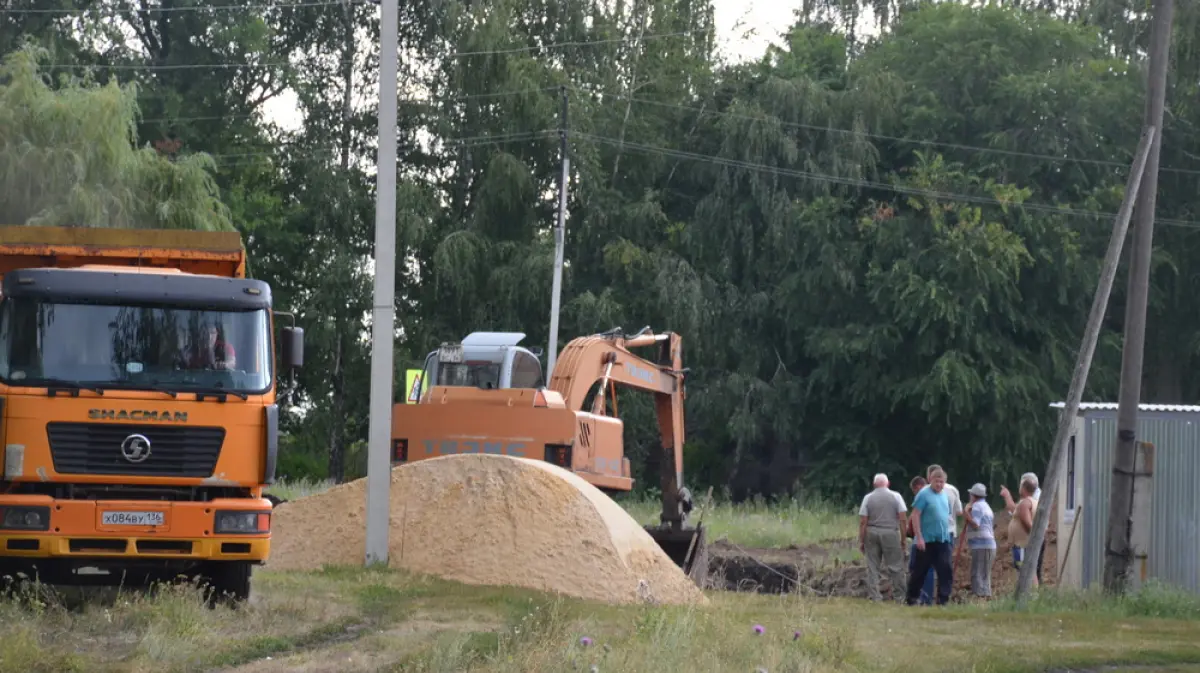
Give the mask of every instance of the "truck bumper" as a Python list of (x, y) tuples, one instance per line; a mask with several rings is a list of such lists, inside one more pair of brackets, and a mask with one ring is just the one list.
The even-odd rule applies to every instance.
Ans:
[[(49, 519), (43, 530), (16, 530), (9, 527), (0, 529), (0, 558), (33, 560), (44, 559), (71, 559), (116, 562), (143, 560), (214, 561), (246, 561), (261, 564), (269, 557), (271, 502), (264, 499), (217, 499), (207, 502), (57, 500), (46, 496), (9, 495), (0, 497), (0, 514), (11, 509), (45, 508), (40, 511), (49, 513)], [(255, 520), (259, 530), (244, 532), (216, 531), (217, 515), (224, 512), (239, 512)], [(0, 517), (0, 525), (9, 525)]]

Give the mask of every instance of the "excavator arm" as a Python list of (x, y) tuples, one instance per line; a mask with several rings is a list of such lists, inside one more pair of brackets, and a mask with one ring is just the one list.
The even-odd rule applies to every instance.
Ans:
[[(661, 440), (660, 473), (662, 497), (662, 523), (680, 531), (687, 513), (693, 508), (690, 494), (683, 486), (684, 403), (685, 391), (680, 335), (670, 332), (654, 334), (647, 328), (627, 338), (617, 330), (598, 335), (577, 338), (566, 345), (556, 363), (549, 387), (563, 396), (567, 408), (581, 411), (590, 392), (596, 390), (591, 413), (604, 414), (605, 394), (615, 394), (616, 385), (653, 393)], [(633, 354), (631, 348), (658, 347), (657, 362)]]

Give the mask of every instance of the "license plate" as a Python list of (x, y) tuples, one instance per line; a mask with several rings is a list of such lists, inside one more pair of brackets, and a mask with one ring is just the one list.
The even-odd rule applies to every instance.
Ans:
[(120, 526), (162, 526), (165, 522), (165, 513), (160, 511), (108, 511), (102, 513), (102, 524)]

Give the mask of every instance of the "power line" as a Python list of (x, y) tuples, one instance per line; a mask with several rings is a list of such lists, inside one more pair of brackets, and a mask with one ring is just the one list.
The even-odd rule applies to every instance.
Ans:
[[(506, 55), (572, 47), (597, 46), (692, 35), (708, 31), (708, 28), (695, 30), (598, 40), (558, 42), (539, 45), (500, 49), (458, 52), (437, 56), (438, 58), (453, 59), (476, 56)], [(286, 62), (236, 63), (229, 62), (209, 63), (163, 64), (47, 64), (39, 67), (53, 69), (81, 69), (149, 71), (207, 69), (264, 68), (278, 68), (291, 67), (294, 63)]]
[[(690, 111), (700, 114), (726, 118), (775, 123), (788, 128), (795, 128), (828, 133), (858, 136), (903, 143), (947, 148), (1061, 162), (1072, 162), (1127, 169), (1129, 164), (1109, 160), (1078, 158), (1067, 156), (1061, 156), (929, 140), (906, 138), (857, 130), (784, 121), (773, 117), (748, 115), (731, 112), (716, 111), (697, 107), (656, 101), (615, 93), (596, 91), (597, 95), (608, 96), (641, 104)], [(1160, 171), (1192, 175), (1200, 175), (1200, 169), (1168, 168), (1161, 168)]]
[[(557, 130), (548, 129), (540, 131), (527, 131), (459, 137), (439, 140), (442, 144), (458, 147), (475, 147), (506, 144), (512, 142), (531, 141), (557, 134)], [(280, 156), (279, 152), (256, 151), (254, 152), (226, 153), (207, 153), (209, 157), (216, 159), (230, 158), (239, 159), (249, 159), (275, 157)], [(340, 153), (340, 149), (334, 148), (320, 148), (303, 151), (299, 153), (287, 152), (292, 156), (322, 156)], [(222, 162), (222, 166), (243, 165), (242, 162)]]
[[(556, 91), (560, 88), (556, 86), (550, 86), (515, 90), (467, 94), (441, 97), (421, 96), (403, 98), (398, 102), (411, 104), (418, 103), (431, 103), (515, 96), (548, 91)], [(139, 119), (140, 123), (160, 123), (206, 121), (219, 121), (227, 119), (236, 119), (255, 118), (258, 114), (237, 114), (235, 115), (220, 115), (181, 117), (160, 117)]]
[[(974, 145), (922, 139), (907, 138), (831, 126), (823, 126), (786, 121), (767, 116), (758, 116), (712, 110), (692, 106), (655, 101), (604, 91), (588, 91), (575, 88), (582, 94), (608, 96), (641, 104), (692, 112), (703, 115), (762, 122), (776, 123), (782, 126), (835, 134), (850, 135), (924, 146), (941, 147), (971, 152), (996, 154), (1056, 162), (1071, 162), (1127, 169), (1125, 164), (1110, 160), (1092, 159), (1026, 152)], [(411, 97), (401, 102), (413, 103), (462, 100), (519, 95), (557, 90), (554, 86), (509, 91), (467, 94), (451, 97)], [(1200, 169), (1162, 167), (1159, 171), (1187, 175), (1200, 176)], [(173, 121), (168, 118), (155, 118), (144, 122)], [(195, 118), (195, 120), (206, 120), (210, 118)], [(176, 118), (178, 122), (188, 118)], [(246, 118), (253, 115), (240, 115)]]
[[(1011, 206), (1034, 212), (1097, 219), (1110, 219), (1116, 215), (1108, 212), (1062, 207), (1032, 202), (1007, 202), (991, 197), (917, 188), (869, 180), (785, 168), (730, 158), (620, 140), (574, 130), (573, 136), (612, 146), (681, 159), (709, 163), (715, 165), (847, 186), (881, 190), (902, 194), (984, 205)], [(546, 129), (538, 131), (523, 131), (460, 137), (442, 140), (443, 144), (467, 147), (497, 145), (513, 142), (531, 141), (557, 134), (556, 130)], [(1200, 230), (1200, 222), (1171, 218), (1156, 218), (1156, 223), (1168, 226)], [(210, 154), (215, 159), (227, 158), (244, 159), (279, 156), (273, 152), (232, 153)], [(333, 147), (303, 152), (308, 156), (322, 156), (336, 152)], [(222, 162), (223, 167), (246, 165), (251, 162)]]
[[(876, 189), (904, 194), (987, 205), (998, 205), (1051, 214), (1085, 217), (1096, 219), (1110, 219), (1116, 215), (1107, 212), (1076, 209), (1029, 202), (1005, 202), (995, 198), (916, 188), (868, 180), (790, 169), (728, 158), (624, 141), (576, 131), (572, 135), (589, 139), (594, 142), (682, 159), (706, 162), (727, 167), (737, 168), (846, 186)], [(1156, 223), (1200, 230), (1200, 222), (1157, 217)]]
[[(271, 4), (258, 4), (198, 5), (171, 7), (151, 7), (147, 8), (102, 6), (79, 9), (52, 8), (0, 9), (0, 14), (35, 15), (84, 15), (93, 14), (112, 15), (132, 13), (168, 14), (175, 13), (210, 11), (290, 9), (296, 8), (319, 7), (335, 5), (340, 6), (344, 4), (343, 0), (316, 0), (318, 1)], [(359, 0), (355, 0), (355, 4), (361, 4)]]

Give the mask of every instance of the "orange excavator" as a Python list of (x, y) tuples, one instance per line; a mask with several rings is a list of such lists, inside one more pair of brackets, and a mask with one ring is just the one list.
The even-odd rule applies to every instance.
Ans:
[[(427, 357), (414, 404), (396, 404), (392, 412), (393, 464), (463, 453), (499, 454), (546, 460), (574, 473), (608, 494), (631, 491), (634, 483), (623, 443), (623, 423), (617, 414), (617, 386), (654, 394), (662, 450), (649, 461), (659, 466), (662, 506), (659, 524), (644, 527), (661, 548), (703, 589), (707, 574), (707, 549), (703, 525), (689, 526), (686, 518), (693, 508), (692, 496), (683, 485), (684, 385), (680, 335), (669, 332), (654, 335), (648, 327), (628, 337), (620, 329), (574, 339), (563, 348), (546, 388), (538, 353), (517, 345), (526, 335), (515, 332), (474, 332), (458, 343), (444, 343)], [(654, 360), (635, 355), (631, 349), (656, 347)]]

